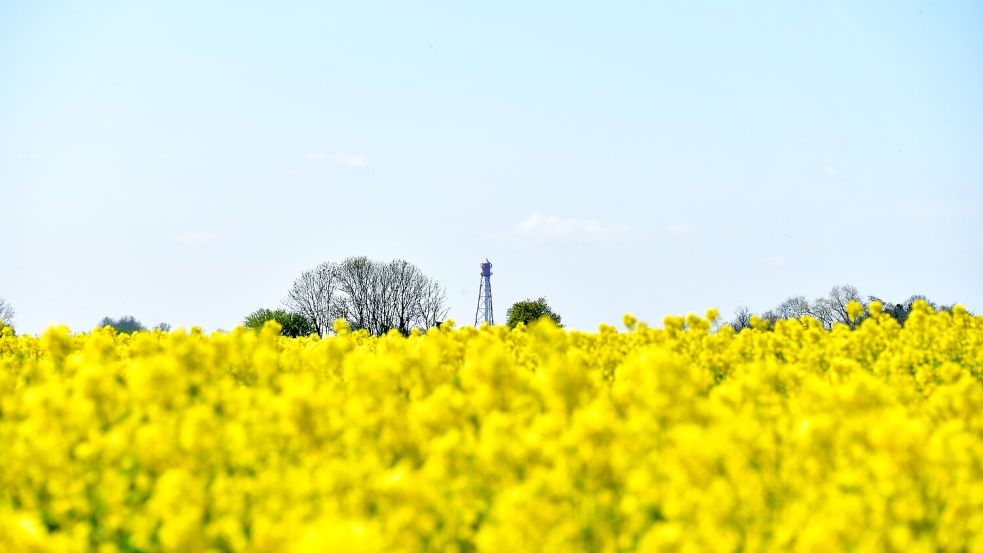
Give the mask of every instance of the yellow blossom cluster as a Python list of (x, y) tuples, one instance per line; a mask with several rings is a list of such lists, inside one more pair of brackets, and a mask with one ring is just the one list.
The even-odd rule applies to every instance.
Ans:
[(338, 324), (336, 337), (284, 338), (274, 322), (260, 330), (116, 333), (108, 328), (75, 335), (63, 327), (49, 329), (42, 337), (0, 335), (0, 551), (32, 552), (131, 551), (489, 551), (983, 551), (983, 319), (959, 307), (940, 313), (921, 303), (903, 327), (873, 304), (861, 325), (826, 329), (813, 319), (780, 321), (736, 332), (715, 322), (718, 315), (669, 317), (656, 329), (626, 315), (627, 332), (603, 325), (594, 333), (567, 331), (543, 322), (524, 327), (451, 328), (373, 337)]

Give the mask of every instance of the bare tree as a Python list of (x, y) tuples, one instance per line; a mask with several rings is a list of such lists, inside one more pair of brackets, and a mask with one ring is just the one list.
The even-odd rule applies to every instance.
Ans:
[(334, 318), (337, 314), (335, 307), (335, 298), (339, 283), (337, 267), (333, 263), (325, 262), (310, 270), (305, 271), (294, 281), (283, 304), (292, 311), (306, 316), (314, 325), (319, 335), (324, 336), (331, 331)]
[(780, 320), (797, 319), (805, 315), (811, 314), (809, 302), (802, 296), (794, 296), (788, 298), (780, 304), (774, 308), (763, 312), (759, 317), (763, 320), (773, 324)]
[(759, 315), (759, 318), (773, 325), (777, 321), (782, 318), (777, 313), (775, 310), (768, 310)]
[(387, 263), (378, 263), (363, 256), (344, 259), (338, 266), (338, 293), (335, 302), (336, 312), (345, 319), (353, 329), (364, 329), (375, 335), (380, 335), (394, 329), (405, 335), (415, 328), (425, 329), (440, 323), (447, 312), (445, 291), (442, 286), (422, 273), (420, 269), (407, 261), (398, 259)]
[(13, 319), (15, 315), (15, 312), (12, 306), (2, 298), (0, 298), (0, 326), (12, 326)]
[(408, 334), (413, 327), (419, 324), (421, 317), (420, 306), (428, 281), (427, 277), (414, 265), (404, 260), (394, 260), (381, 268), (384, 286), (388, 299), (383, 307), (386, 315), (382, 320), (385, 327), (398, 329), (404, 335)]
[(746, 306), (740, 306), (735, 311), (734, 318), (730, 325), (735, 331), (739, 332), (744, 329), (750, 327), (751, 315), (750, 309)]
[(428, 278), (426, 285), (421, 296), (419, 306), (421, 327), (425, 329), (437, 326), (445, 320), (448, 313), (448, 309), (446, 305), (446, 292), (443, 286), (436, 281)]
[(851, 301), (856, 301), (862, 304), (866, 305), (857, 289), (850, 285), (838, 285), (833, 287), (827, 296), (817, 298), (811, 305), (809, 313), (821, 322), (828, 328), (837, 323), (844, 323), (852, 328), (855, 323), (850, 317), (846, 308), (847, 304)]
[(310, 319), (322, 336), (331, 332), (333, 319), (343, 317), (353, 330), (363, 329), (374, 335), (381, 335), (394, 329), (405, 335), (415, 328), (425, 329), (440, 323), (447, 314), (446, 295), (443, 287), (436, 281), (429, 278), (417, 267), (407, 261), (399, 259), (386, 263), (375, 262), (363, 256), (347, 258), (338, 264), (324, 263), (310, 271), (305, 271), (293, 284), (284, 303), (285, 307)]
[(364, 256), (347, 258), (338, 265), (337, 272), (339, 297), (335, 299), (336, 312), (339, 316), (344, 318), (354, 330), (364, 329), (374, 334), (378, 332), (374, 321), (380, 317), (373, 309), (380, 303), (379, 278), (376, 264)]
[(826, 328), (830, 328), (835, 321), (832, 308), (827, 297), (818, 297), (811, 303), (809, 315), (810, 315), (816, 319)]
[(810, 314), (810, 307), (809, 303), (804, 296), (796, 296), (788, 298), (780, 304), (773, 310), (777, 318), (784, 319), (797, 319)]

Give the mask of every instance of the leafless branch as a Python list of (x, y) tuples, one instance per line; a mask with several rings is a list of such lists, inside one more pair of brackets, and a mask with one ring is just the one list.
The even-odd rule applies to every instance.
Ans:
[(322, 337), (331, 331), (333, 321), (336, 315), (334, 303), (335, 294), (338, 287), (337, 267), (333, 264), (325, 262), (311, 270), (305, 271), (296, 279), (288, 292), (287, 298), (284, 302), (285, 307), (293, 311), (304, 315), (309, 318)]

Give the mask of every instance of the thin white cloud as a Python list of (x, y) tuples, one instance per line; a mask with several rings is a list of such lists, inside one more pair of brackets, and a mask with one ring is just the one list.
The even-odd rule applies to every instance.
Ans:
[(368, 157), (363, 154), (355, 154), (342, 152), (331, 154), (318, 153), (314, 152), (307, 154), (307, 159), (314, 162), (320, 163), (326, 161), (336, 165), (357, 168), (362, 168), (368, 166)]
[(841, 175), (837, 167), (830, 165), (825, 165), (819, 168), (819, 173), (823, 176), (834, 179), (840, 178)]
[(174, 240), (181, 244), (195, 246), (210, 244), (217, 240), (217, 236), (213, 233), (205, 231), (191, 231), (174, 236)]
[(564, 238), (580, 236), (591, 237), (606, 237), (623, 236), (629, 233), (628, 226), (621, 224), (607, 224), (594, 219), (588, 219), (566, 218), (534, 212), (526, 217), (515, 226), (515, 233), (522, 236), (546, 238)]

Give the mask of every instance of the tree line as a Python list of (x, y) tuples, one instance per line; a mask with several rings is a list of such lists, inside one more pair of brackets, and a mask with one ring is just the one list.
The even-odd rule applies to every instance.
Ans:
[[(120, 332), (129, 333), (148, 330), (141, 322), (131, 315), (124, 315), (117, 319), (107, 316), (100, 320), (97, 327), (111, 327)], [(14, 331), (13, 320), (15, 312), (12, 306), (2, 298), (0, 298), (0, 330), (7, 327)], [(152, 328), (166, 332), (172, 329), (170, 325), (162, 322)]]
[(397, 259), (387, 262), (378, 262), (363, 256), (345, 258), (342, 262), (325, 262), (300, 274), (289, 288), (282, 309), (273, 310), (262, 308), (248, 315), (244, 321), (245, 327), (258, 328), (267, 320), (276, 320), (282, 325), (284, 335), (298, 336), (313, 333), (324, 336), (333, 332), (333, 321), (343, 317), (352, 330), (365, 330), (374, 335), (382, 335), (393, 329), (406, 336), (414, 329), (424, 330), (437, 326), (444, 320), (448, 311), (445, 288), (436, 280), (426, 275), (415, 265), (405, 260)]
[[(333, 332), (334, 321), (343, 317), (352, 330), (364, 330), (374, 335), (382, 335), (393, 329), (406, 336), (414, 329), (424, 330), (437, 326), (446, 318), (448, 310), (445, 288), (436, 280), (426, 275), (414, 264), (401, 259), (381, 263), (360, 255), (338, 262), (325, 262), (300, 274), (289, 288), (280, 309), (259, 308), (245, 317), (243, 324), (246, 328), (261, 328), (266, 321), (273, 320), (280, 323), (282, 335), (295, 337), (315, 334), (325, 336)], [(873, 295), (863, 296), (853, 285), (836, 285), (827, 294), (808, 301), (805, 296), (792, 296), (770, 309), (755, 315), (747, 306), (738, 307), (728, 324), (737, 332), (751, 326), (752, 317), (756, 316), (771, 327), (777, 320), (813, 317), (828, 329), (837, 323), (853, 328), (869, 315), (868, 305), (875, 300), (882, 303), (882, 311), (904, 325), (916, 301), (924, 301), (935, 310), (951, 311), (953, 305), (939, 304), (918, 293), (899, 303), (892, 303)], [(507, 325), (511, 328), (546, 316), (560, 326), (561, 317), (541, 298), (516, 302), (507, 311)], [(107, 326), (126, 333), (149, 330), (131, 314), (117, 318), (105, 317), (96, 326)], [(0, 331), (5, 327), (13, 328), (14, 308), (0, 297)], [(853, 300), (863, 305), (863, 315), (853, 320), (846, 307)], [(171, 327), (166, 323), (159, 323), (152, 328), (168, 332)]]
[[(260, 308), (246, 316), (243, 323), (246, 328), (260, 328), (268, 319), (280, 323), (284, 336), (306, 336), (314, 333), (324, 336), (334, 332), (333, 325), (337, 319), (344, 318), (352, 330), (365, 330), (374, 335), (382, 335), (394, 329), (405, 336), (415, 329), (425, 330), (439, 325), (446, 317), (448, 312), (446, 289), (435, 279), (423, 273), (419, 267), (403, 259), (381, 262), (361, 256), (347, 258), (340, 262), (324, 262), (300, 274), (289, 288), (280, 309)], [(148, 329), (133, 315), (125, 315), (118, 318), (105, 317), (98, 322), (97, 327), (111, 327), (120, 332), (131, 333)], [(0, 297), (0, 328), (13, 327), (14, 309)], [(161, 323), (152, 328), (167, 331), (172, 327), (166, 323)]]
[[(869, 316), (868, 305), (875, 301), (881, 302), (883, 307), (882, 311), (896, 319), (901, 324), (905, 323), (916, 301), (923, 300), (935, 310), (951, 311), (953, 305), (938, 304), (919, 294), (912, 295), (901, 303), (891, 303), (875, 295), (862, 296), (858, 289), (851, 285), (835, 285), (826, 296), (820, 296), (809, 302), (804, 296), (791, 296), (773, 308), (756, 315), (762, 320), (770, 324), (783, 319), (795, 319), (807, 316), (815, 318), (827, 329), (838, 323), (853, 327)], [(740, 306), (735, 312), (734, 317), (728, 324), (737, 331), (750, 327), (753, 314), (748, 306)], [(863, 306), (863, 314), (855, 320), (848, 314), (847, 305), (854, 300)]]

